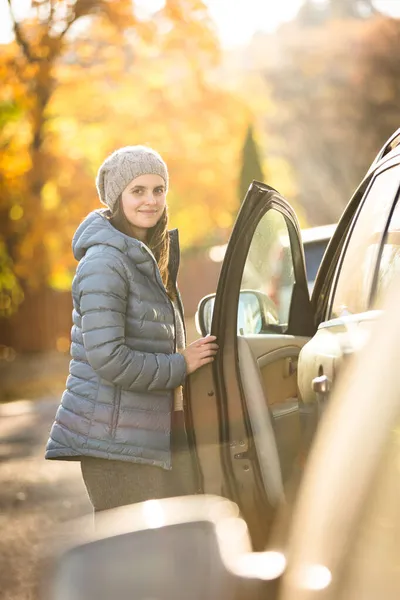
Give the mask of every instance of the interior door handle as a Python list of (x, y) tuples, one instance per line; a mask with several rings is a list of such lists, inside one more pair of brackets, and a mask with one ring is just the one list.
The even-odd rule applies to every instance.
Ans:
[(331, 383), (332, 383), (329, 377), (325, 375), (322, 375), (317, 377), (312, 380), (312, 388), (314, 392), (318, 394), (325, 395), (329, 393), (331, 389)]
[(298, 362), (298, 358), (296, 357), (289, 357), (285, 360), (284, 369), (284, 377), (286, 378), (290, 377), (295, 373), (297, 372)]
[(312, 380), (312, 386), (313, 390), (316, 394), (316, 405), (318, 418), (321, 418), (326, 406), (329, 395), (331, 388), (331, 381), (329, 377), (325, 375), (322, 375), (317, 377)]

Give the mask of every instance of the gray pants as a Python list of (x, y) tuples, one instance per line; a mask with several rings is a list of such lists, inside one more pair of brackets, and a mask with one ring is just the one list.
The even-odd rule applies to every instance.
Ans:
[(151, 499), (159, 499), (196, 493), (196, 489), (189, 450), (184, 432), (180, 422), (180, 415), (175, 415), (171, 438), (172, 462), (172, 470), (168, 471), (159, 467), (122, 461), (88, 457), (81, 457), (81, 467), (83, 479), (91, 502), (96, 512), (144, 501)]

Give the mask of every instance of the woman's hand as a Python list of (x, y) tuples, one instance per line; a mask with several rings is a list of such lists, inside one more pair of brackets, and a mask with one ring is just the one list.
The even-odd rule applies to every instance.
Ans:
[(185, 359), (187, 367), (187, 374), (190, 374), (205, 365), (212, 362), (219, 346), (215, 343), (216, 337), (214, 336), (207, 336), (197, 340), (191, 344), (184, 350), (180, 351)]

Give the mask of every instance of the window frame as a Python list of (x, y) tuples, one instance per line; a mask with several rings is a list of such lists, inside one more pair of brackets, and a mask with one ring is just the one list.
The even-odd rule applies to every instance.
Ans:
[(371, 309), (375, 284), (377, 276), (377, 271), (380, 260), (388, 226), (400, 193), (400, 162), (398, 156), (396, 160), (388, 161), (381, 165), (381, 168), (377, 169), (371, 178), (353, 215), (349, 222), (347, 229), (343, 237), (339, 256), (332, 278), (330, 288), (328, 292), (328, 300), (324, 318), (321, 323), (325, 323), (338, 320), (332, 315), (333, 305), (337, 289), (338, 282), (342, 271), (343, 263), (346, 257), (349, 245), (361, 212), (378, 177), (387, 170), (398, 167), (399, 171), (399, 180), (397, 190), (394, 194), (393, 199), (380, 236), (378, 249), (372, 269), (372, 275), (367, 292), (367, 297), (366, 310), (359, 314), (367, 312)]
[(392, 205), (390, 213), (385, 226), (383, 235), (380, 241), (380, 245), (377, 254), (377, 258), (374, 271), (369, 297), (369, 310), (371, 310), (375, 302), (378, 289), (378, 282), (381, 262), (383, 253), (386, 243), (392, 218), (396, 210), (397, 206), (399, 206), (400, 192), (400, 184), (395, 196), (395, 200)]
[[(303, 269), (295, 258), (296, 254), (304, 253), (304, 247), (300, 240), (297, 240), (293, 227), (293, 223), (288, 213), (284, 212), (282, 208), (277, 206), (270, 206), (262, 215), (259, 219), (256, 226), (253, 231), (251, 239), (246, 251), (244, 263), (242, 267), (242, 277), (239, 290), (239, 297), (242, 292), (251, 291), (257, 295), (263, 292), (257, 288), (249, 289), (247, 285), (243, 285), (243, 279), (249, 255), (258, 229), (263, 220), (273, 212), (280, 216), (282, 220), (282, 231), (284, 226), (288, 241), (288, 258), (291, 264), (292, 270), (291, 274), (292, 280), (289, 285), (290, 289), (290, 296), (287, 308), (287, 321), (280, 322), (279, 305), (277, 309), (279, 322), (274, 326), (267, 323), (263, 312), (261, 309), (261, 327), (260, 331), (251, 333), (254, 335), (271, 335), (275, 334), (284, 335), (293, 335), (293, 327), (296, 329), (295, 315), (291, 309), (292, 305), (292, 299), (295, 293), (296, 284), (300, 283), (303, 284)], [(237, 314), (237, 330), (239, 331), (240, 300), (239, 299)], [(271, 264), (270, 257), (267, 255), (263, 257), (263, 262)], [(280, 291), (286, 286), (279, 286)], [(305, 269), (305, 257), (303, 254), (304, 262)]]

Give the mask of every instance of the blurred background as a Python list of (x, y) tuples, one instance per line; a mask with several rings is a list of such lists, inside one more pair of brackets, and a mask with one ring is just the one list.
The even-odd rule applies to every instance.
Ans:
[(71, 252), (71, 237), (85, 214), (100, 206), (93, 179), (104, 157), (119, 146), (141, 143), (155, 147), (168, 163), (171, 179), (169, 199), (171, 226), (179, 228), (182, 250), (180, 286), (185, 306), (189, 339), (194, 339), (194, 316), (200, 297), (215, 291), (224, 248), (249, 183), (255, 178), (274, 186), (293, 206), (303, 228), (335, 222), (384, 141), (400, 124), (400, 0), (103, 0), (0, 0), (0, 517), (0, 598), (35, 599), (32, 582), (41, 535), (57, 522), (90, 510), (74, 465), (43, 464), (43, 446), (67, 375), (71, 320), (70, 286), (76, 265)]
[(3, 371), (2, 399), (33, 395), (57, 384), (67, 359), (71, 321), (70, 285), (76, 265), (70, 249), (73, 232), (86, 214), (100, 205), (93, 182), (99, 165), (107, 154), (121, 145), (144, 143), (155, 147), (165, 158), (171, 173), (169, 200), (172, 227), (179, 227), (183, 254), (180, 285), (186, 309), (190, 339), (193, 335), (193, 316), (200, 298), (215, 289), (222, 258), (217, 249), (227, 241), (237, 211), (253, 177), (276, 187), (293, 205), (303, 227), (335, 222), (383, 141), (400, 125), (400, 0), (286, 0), (282, 3), (234, 0), (0, 0), (0, 329), (0, 364)]

